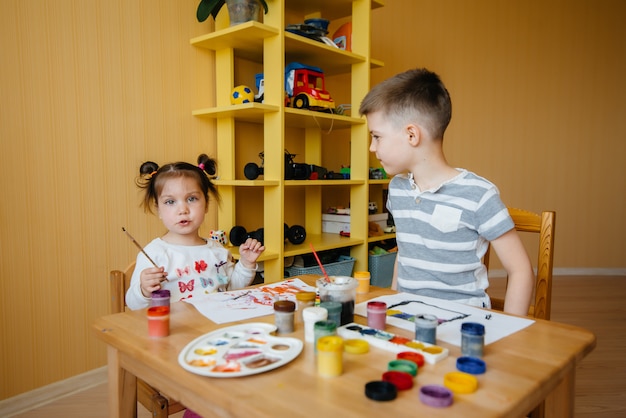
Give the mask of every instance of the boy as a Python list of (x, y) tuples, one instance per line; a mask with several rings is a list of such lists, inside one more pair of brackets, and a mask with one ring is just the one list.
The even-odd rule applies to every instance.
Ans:
[(451, 101), (447, 90), (437, 75), (425, 69), (414, 69), (397, 75), (378, 84), (366, 95), (359, 109), (361, 115), (366, 116), (372, 140), (369, 151), (374, 152), (388, 174), (396, 176), (390, 181), (387, 206), (396, 224), (398, 249), (392, 287), (397, 290), (489, 308), (490, 300), (485, 290), (488, 286), (487, 271), (481, 260), (490, 242), (507, 272), (509, 279), (504, 308), (504, 312), (526, 316), (534, 286), (534, 275), (529, 258), (495, 186), (488, 181), (467, 170), (453, 168), (447, 162), (443, 152), (443, 136), (451, 118)]

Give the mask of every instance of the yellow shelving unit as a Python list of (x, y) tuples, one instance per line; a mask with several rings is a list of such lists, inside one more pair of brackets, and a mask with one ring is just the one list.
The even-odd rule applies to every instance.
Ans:
[[(237, 191), (261, 191), (263, 202), (256, 202), (256, 210), (262, 213), (266, 251), (260, 260), (264, 262), (265, 282), (274, 282), (283, 279), (284, 258), (311, 252), (310, 244), (318, 251), (341, 248), (349, 248), (359, 270), (367, 269), (369, 240), (367, 219), (370, 188), (369, 171), (369, 135), (364, 118), (284, 107), (284, 66), (290, 62), (300, 62), (322, 68), (326, 76), (350, 75), (350, 103), (357, 107), (370, 86), (370, 70), (384, 65), (370, 56), (371, 10), (385, 5), (379, 0), (268, 0), (269, 12), (264, 16), (263, 23), (249, 22), (230, 27), (220, 12), (213, 32), (191, 39), (192, 46), (215, 52), (216, 106), (194, 110), (192, 114), (197, 117), (213, 119), (216, 123), (216, 143), (219, 178), (216, 182), (223, 199), (218, 216), (218, 227), (228, 232), (237, 222)], [(322, 133), (332, 129), (349, 137), (351, 180), (284, 180), (284, 155), (287, 130), (300, 132), (305, 163), (323, 166), (322, 148), (330, 145), (325, 143)], [(295, 16), (302, 22), (307, 18), (318, 17), (333, 20), (350, 18), (352, 25), (352, 51), (346, 51), (285, 31), (285, 27)], [(339, 186), (349, 188), (351, 212), (351, 237), (321, 233), (322, 198), (325, 189)], [(259, 132), (258, 147), (264, 151), (264, 174), (262, 179), (248, 180), (242, 176), (243, 166), (237, 164), (237, 130), (243, 124), (253, 124)], [(231, 105), (229, 99), (231, 90), (235, 85), (251, 83), (236, 82), (237, 67), (243, 61), (264, 72), (264, 103)], [(295, 245), (285, 242), (283, 234), (285, 221), (285, 191), (304, 188), (303, 216), (307, 237), (303, 244)], [(238, 257), (237, 248), (232, 248), (233, 254)]]

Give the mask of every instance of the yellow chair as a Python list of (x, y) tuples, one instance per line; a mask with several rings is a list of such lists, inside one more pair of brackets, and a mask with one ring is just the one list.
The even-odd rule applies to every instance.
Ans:
[[(551, 311), (552, 282), (555, 224), (556, 213), (552, 211), (545, 211), (539, 214), (520, 209), (508, 208), (510, 214), (515, 224), (515, 229), (520, 232), (538, 233), (539, 242), (537, 268), (534, 295), (528, 312), (528, 316), (540, 319), (549, 320)], [(530, 412), (529, 417), (534, 418), (542, 418), (545, 414), (545, 403), (541, 402), (537, 407)], [(504, 299), (491, 297), (492, 310), (504, 310)], [(483, 260), (485, 266), (489, 269), (489, 249)]]
[[(528, 316), (541, 319), (549, 320), (551, 309), (552, 281), (555, 225), (555, 221), (556, 213), (552, 211), (545, 211), (539, 214), (520, 209), (508, 208), (509, 212), (515, 224), (516, 230), (520, 232), (528, 232), (538, 234), (539, 242), (536, 278), (534, 294), (534, 298), (529, 309)], [(503, 310), (504, 306), (504, 300), (500, 298), (491, 298), (492, 309), (499, 310)], [(489, 267), (489, 252), (488, 250), (483, 261), (488, 270)]]
[[(141, 379), (137, 379), (137, 401), (143, 405), (147, 410), (151, 412), (152, 417), (161, 418), (166, 418), (170, 415), (184, 410), (186, 408), (177, 401), (169, 398), (165, 395), (160, 393), (157, 389), (152, 387)], [(116, 270), (110, 271), (111, 309), (111, 313), (118, 313), (126, 310), (125, 301), (125, 295), (130, 285), (130, 281), (136, 264), (134, 262), (127, 267), (125, 271)], [(134, 415), (136, 418), (136, 409)]]

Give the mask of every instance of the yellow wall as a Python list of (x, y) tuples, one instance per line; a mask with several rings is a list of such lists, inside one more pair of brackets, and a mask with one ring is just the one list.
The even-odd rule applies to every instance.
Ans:
[[(90, 326), (95, 318), (108, 312), (108, 270), (125, 266), (137, 252), (120, 230), (123, 225), (143, 244), (162, 232), (160, 221), (138, 209), (139, 195), (133, 182), (140, 163), (149, 158), (161, 163), (179, 159), (193, 161), (199, 152), (212, 152), (213, 124), (191, 116), (191, 110), (212, 104), (211, 54), (189, 47), (189, 39), (208, 30), (210, 23), (198, 24), (195, 19), (196, 0), (140, 0), (116, 1), (76, 0), (3, 0), (0, 4), (0, 197), (0, 400), (105, 365), (104, 346), (93, 337)], [(556, 266), (564, 268), (624, 268), (624, 207), (626, 139), (620, 121), (626, 113), (626, 32), (622, 20), (626, 7), (621, 0), (459, 1), (387, 0), (387, 7), (374, 11), (373, 56), (385, 62), (385, 67), (372, 73), (373, 83), (410, 67), (425, 66), (439, 73), (450, 90), (454, 105), (454, 117), (445, 141), (450, 163), (476, 171), (497, 183), (507, 204), (536, 210), (551, 209), (558, 211)], [(211, 229), (213, 211), (205, 229)]]

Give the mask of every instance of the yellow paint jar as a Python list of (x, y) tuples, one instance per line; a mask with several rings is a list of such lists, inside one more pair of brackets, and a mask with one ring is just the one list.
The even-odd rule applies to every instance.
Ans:
[(333, 377), (341, 375), (343, 371), (343, 339), (338, 336), (325, 336), (318, 339), (317, 344), (317, 367), (319, 375), (325, 377)]

